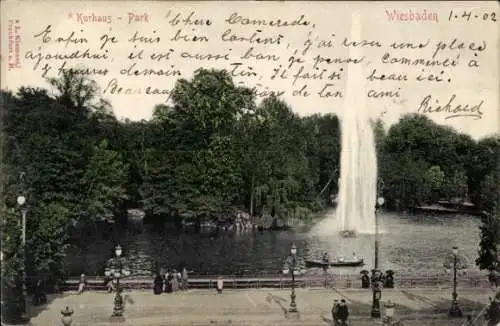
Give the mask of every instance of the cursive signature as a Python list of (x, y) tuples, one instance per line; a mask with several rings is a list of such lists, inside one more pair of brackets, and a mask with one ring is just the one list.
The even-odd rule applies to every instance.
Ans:
[[(453, 94), (446, 102), (435, 99), (433, 100), (432, 96), (430, 95), (425, 96), (419, 105), (418, 110), (419, 113), (445, 113), (449, 114), (444, 119), (449, 119), (461, 117), (471, 117), (477, 120), (482, 118), (483, 114), (481, 110), (484, 100), (482, 100), (478, 103), (474, 104), (463, 104), (455, 103), (456, 95), (457, 94)], [(432, 102), (436, 103), (431, 105), (431, 101)]]

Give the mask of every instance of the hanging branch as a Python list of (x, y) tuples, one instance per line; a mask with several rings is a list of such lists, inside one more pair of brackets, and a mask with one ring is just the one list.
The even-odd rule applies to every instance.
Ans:
[(317, 197), (320, 197), (328, 187), (331, 183), (336, 175), (338, 170), (339, 169), (335, 168), (328, 182), (327, 183), (318, 195)]

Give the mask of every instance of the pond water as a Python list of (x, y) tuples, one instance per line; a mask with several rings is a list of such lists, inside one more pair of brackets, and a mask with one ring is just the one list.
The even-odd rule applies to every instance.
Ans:
[[(95, 236), (70, 249), (67, 259), (67, 267), (70, 274), (102, 275), (105, 263), (113, 254), (113, 238), (118, 238), (132, 273), (136, 275), (151, 275), (156, 266), (167, 268), (176, 268), (184, 262), (195, 275), (243, 275), (247, 276), (268, 275), (277, 275), (282, 268), (284, 260), (289, 253), (291, 244), (295, 243), (298, 249), (298, 255), (306, 259), (319, 259), (325, 250), (332, 257), (345, 256), (348, 260), (354, 251), (358, 257), (365, 258), (365, 269), (371, 269), (373, 265), (374, 235), (361, 235), (355, 238), (342, 238), (336, 232), (326, 237), (314, 236), (308, 228), (296, 231), (245, 231), (239, 232), (227, 231), (199, 233), (182, 233), (165, 230), (138, 222), (131, 222), (126, 229), (116, 231), (115, 236)], [(480, 219), (463, 215), (453, 216), (406, 215), (391, 213), (379, 213), (380, 226), (379, 263), (382, 270), (392, 269), (397, 272), (407, 274), (431, 274), (442, 272), (445, 259), (450, 256), (452, 246), (458, 246), (462, 257), (466, 260), (470, 271), (476, 270), (475, 261), (478, 252)], [(359, 273), (362, 267), (350, 268), (334, 268), (337, 274), (348, 274)], [(311, 270), (307, 273), (320, 273), (320, 270)]]

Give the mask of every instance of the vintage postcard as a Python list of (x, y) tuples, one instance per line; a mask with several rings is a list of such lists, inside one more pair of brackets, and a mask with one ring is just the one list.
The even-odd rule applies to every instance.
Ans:
[(500, 212), (499, 7), (496, 1), (400, 1), (35, 1), (9, 0), (1, 1), (1, 205), (2, 325), (172, 325), (299, 326), (344, 325), (500, 325)]

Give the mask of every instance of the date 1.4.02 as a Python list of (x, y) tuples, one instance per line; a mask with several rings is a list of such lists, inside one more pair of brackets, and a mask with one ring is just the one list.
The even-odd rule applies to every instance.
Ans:
[(470, 11), (465, 10), (461, 12), (459, 11), (450, 10), (448, 18), (449, 21), (473, 21), (475, 20), (497, 22), (497, 13), (493, 12), (474, 10), (468, 10)]

